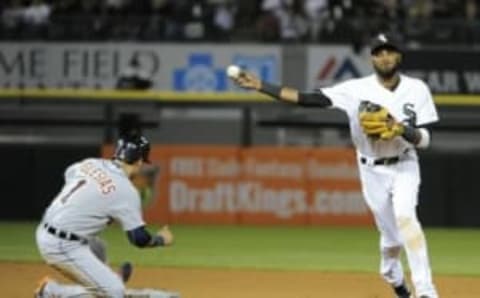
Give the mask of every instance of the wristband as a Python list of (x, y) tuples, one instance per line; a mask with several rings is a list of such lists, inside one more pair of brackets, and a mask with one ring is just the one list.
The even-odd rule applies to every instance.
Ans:
[(259, 91), (266, 94), (278, 99), (280, 98), (280, 93), (282, 88), (283, 87), (279, 86), (265, 82), (262, 81), (261, 87)]
[(413, 144), (419, 143), (418, 142), (418, 135), (416, 130), (417, 129), (413, 127), (406, 124), (403, 125), (403, 130), (402, 137), (407, 141)]

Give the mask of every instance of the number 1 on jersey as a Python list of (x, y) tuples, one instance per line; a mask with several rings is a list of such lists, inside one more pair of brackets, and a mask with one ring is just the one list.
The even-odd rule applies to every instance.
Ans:
[(86, 184), (86, 180), (84, 179), (80, 180), (79, 180), (71, 190), (61, 198), (61, 201), (63, 204), (66, 203), (66, 202), (70, 196), (82, 186)]

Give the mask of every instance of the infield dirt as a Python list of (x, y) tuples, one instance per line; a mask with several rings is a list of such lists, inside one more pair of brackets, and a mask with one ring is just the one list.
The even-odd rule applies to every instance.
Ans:
[[(330, 273), (310, 271), (278, 271), (235, 269), (166, 268), (165, 268), (136, 267), (132, 278), (128, 284), (129, 287), (142, 288), (161, 288), (174, 290), (180, 292), (182, 298), (328, 298), (389, 298), (393, 297), (391, 290), (381, 279), (378, 275), (367, 273)], [(45, 275), (64, 280), (61, 276), (44, 264), (16, 263), (0, 263), (0, 287), (2, 291), (1, 297), (12, 298), (17, 298), (31, 297), (38, 280)], [(442, 298), (480, 298), (480, 277), (442, 276), (436, 276), (435, 280)]]

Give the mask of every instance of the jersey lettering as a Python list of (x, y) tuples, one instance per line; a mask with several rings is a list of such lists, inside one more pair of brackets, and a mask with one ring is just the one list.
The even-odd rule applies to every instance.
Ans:
[(81, 179), (83, 180), (78, 181), (76, 185), (65, 195), (59, 200), (63, 203), (63, 204), (67, 202), (68, 198), (70, 198), (72, 194), (76, 191), (82, 186), (86, 184), (86, 180), (85, 179)]
[(81, 165), (80, 170), (82, 173), (90, 177), (97, 182), (102, 194), (106, 195), (116, 190), (116, 187), (112, 180), (105, 171), (97, 167), (91, 162), (86, 162)]

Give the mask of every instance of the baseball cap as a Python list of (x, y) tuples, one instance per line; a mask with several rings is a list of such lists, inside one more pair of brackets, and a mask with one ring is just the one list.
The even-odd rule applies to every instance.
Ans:
[(382, 48), (387, 48), (392, 49), (400, 53), (402, 52), (400, 44), (393, 36), (383, 33), (379, 33), (373, 38), (371, 42), (370, 47), (371, 54)]

